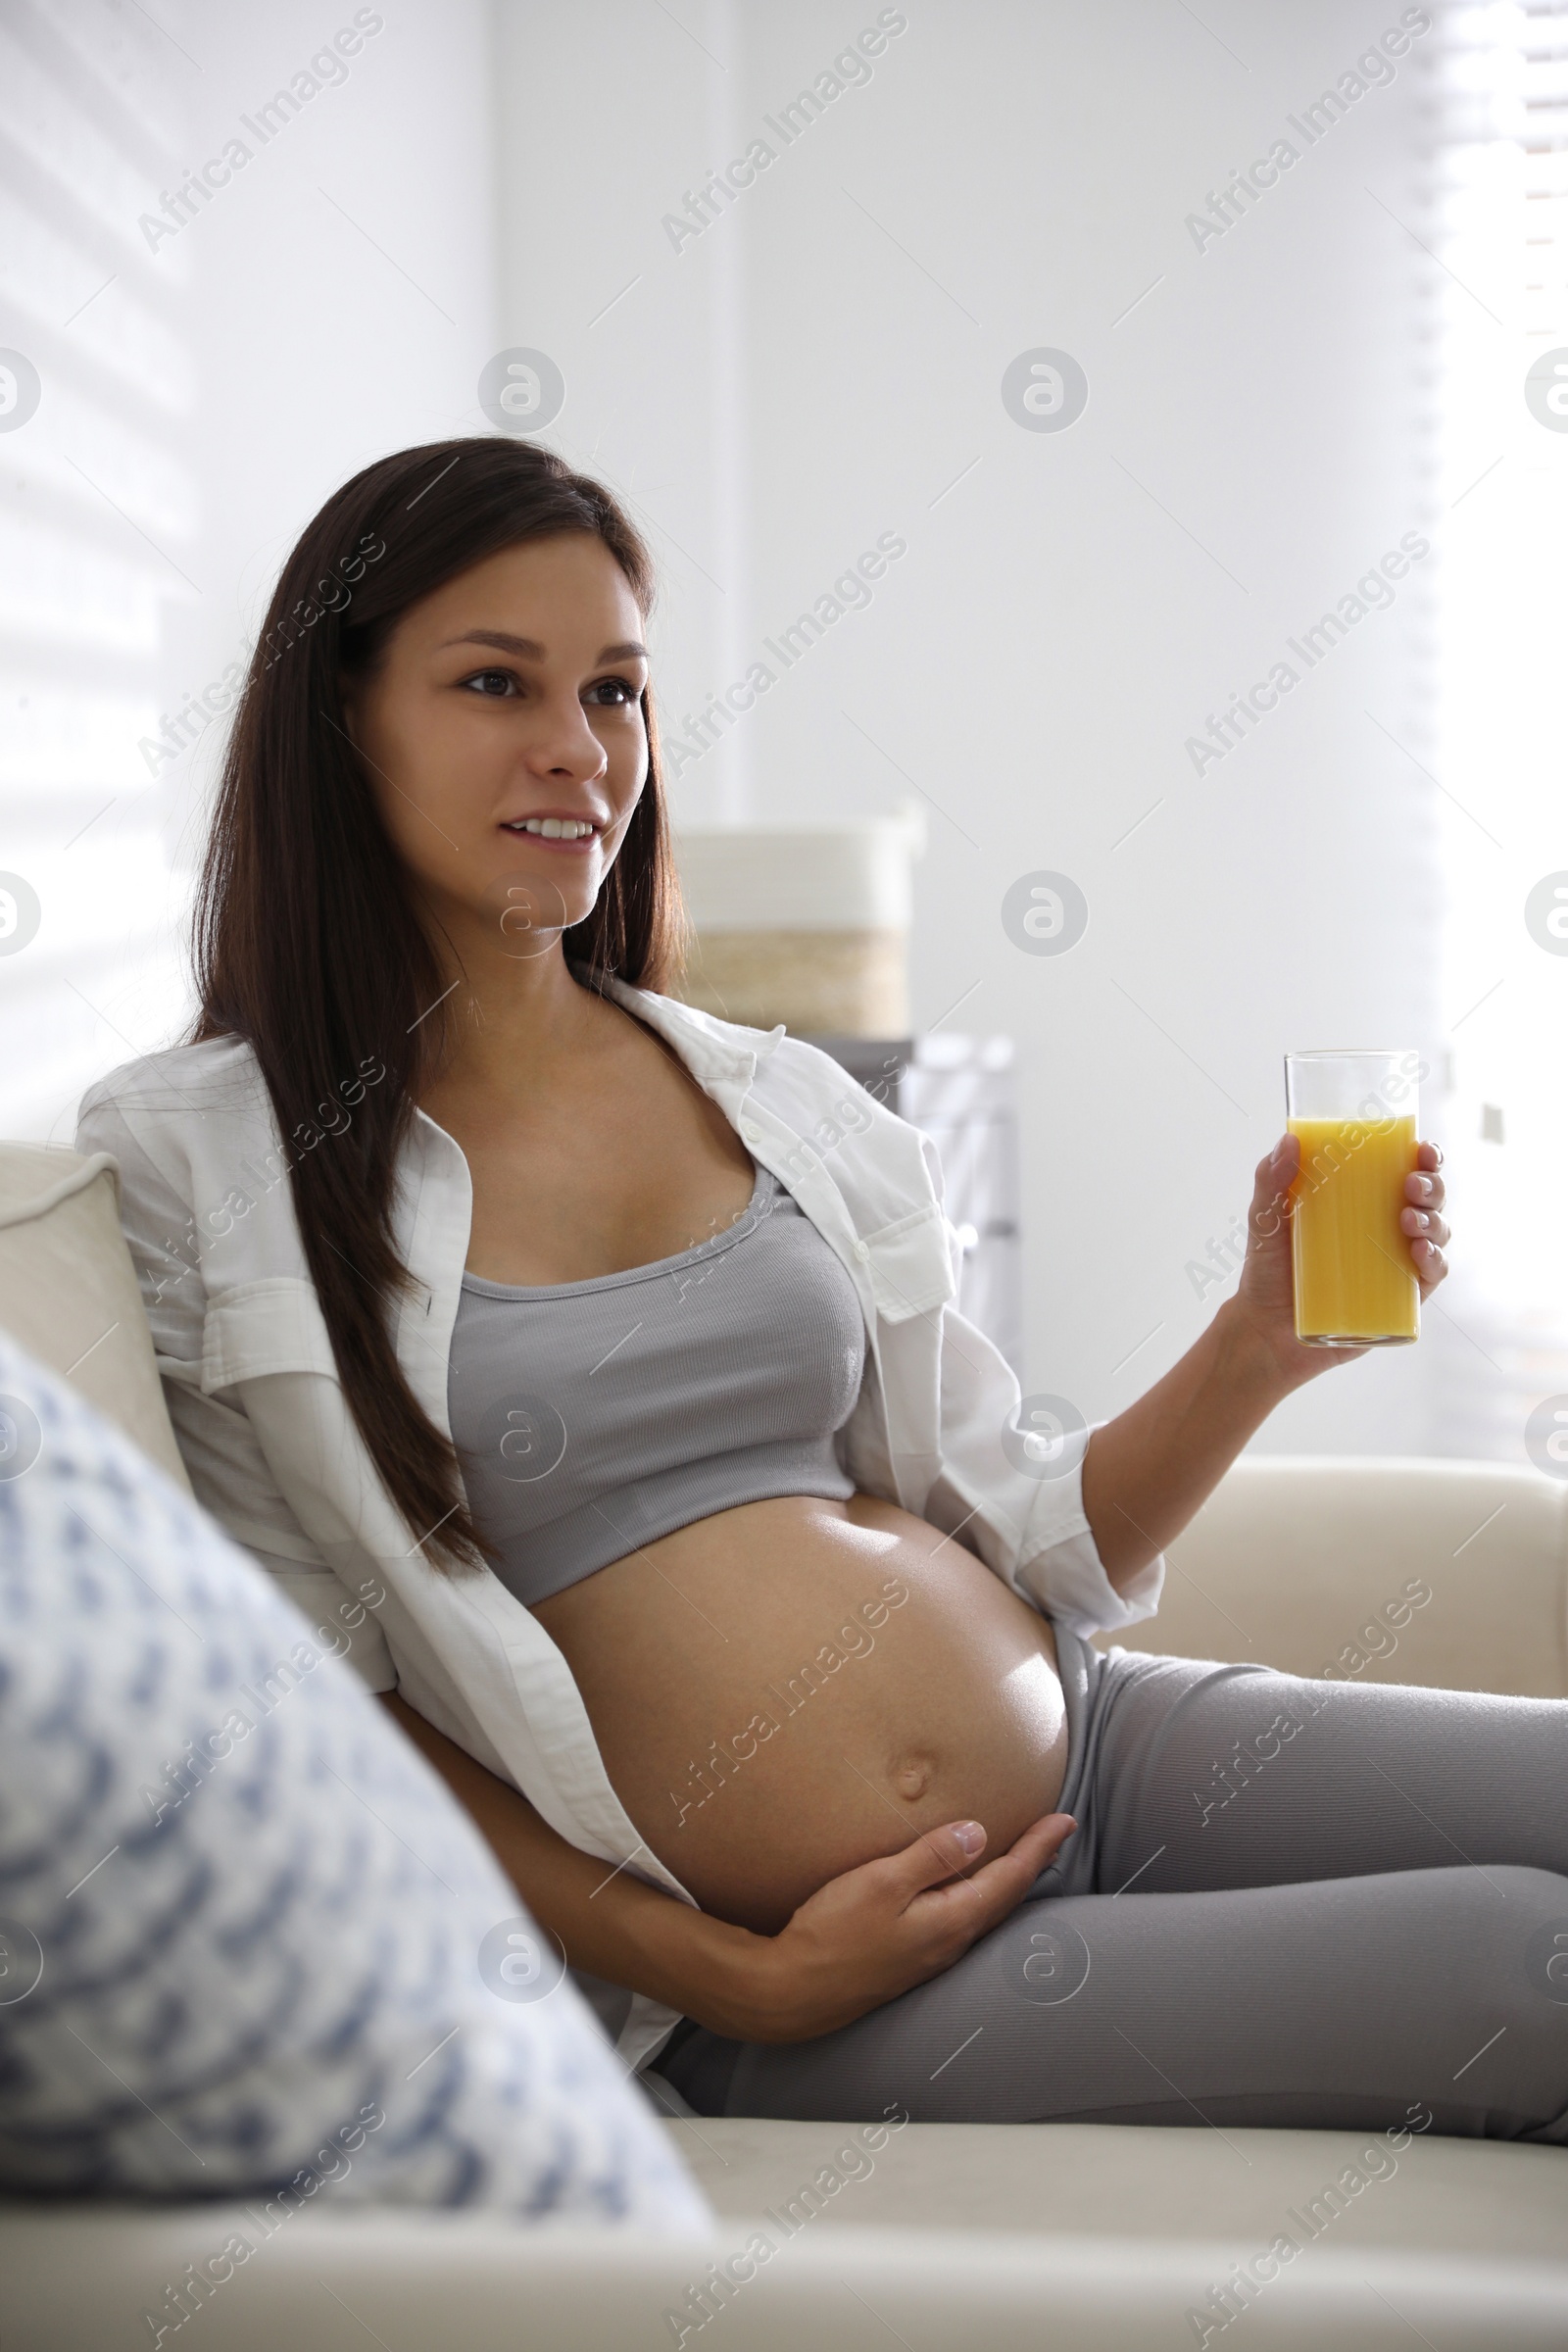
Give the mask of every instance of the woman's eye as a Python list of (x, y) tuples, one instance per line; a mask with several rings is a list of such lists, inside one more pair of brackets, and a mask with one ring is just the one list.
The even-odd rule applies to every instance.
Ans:
[(638, 690), (628, 681), (620, 677), (597, 681), (588, 691), (588, 700), (602, 703), (607, 707), (622, 707), (639, 701)]
[(463, 682), (465, 686), (492, 699), (501, 699), (508, 695), (515, 683), (511, 672), (499, 669), (480, 671)]

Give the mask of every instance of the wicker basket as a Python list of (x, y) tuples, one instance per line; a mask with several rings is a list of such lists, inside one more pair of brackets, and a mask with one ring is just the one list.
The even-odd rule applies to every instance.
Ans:
[(905, 814), (811, 827), (730, 827), (677, 832), (675, 846), (684, 898), (696, 934), (677, 994), (694, 1005), (738, 1022), (766, 1029), (782, 1021), (793, 1033), (883, 1038), (907, 1035), (909, 1024), (907, 960), (911, 862), (925, 845), (922, 819)]

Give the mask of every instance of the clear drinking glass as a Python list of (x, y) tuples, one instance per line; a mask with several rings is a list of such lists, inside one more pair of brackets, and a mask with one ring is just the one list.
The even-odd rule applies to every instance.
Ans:
[(1404, 1179), (1416, 1168), (1419, 1056), (1414, 1051), (1306, 1051), (1285, 1056), (1288, 1129), (1300, 1139), (1300, 1169), (1292, 1187), (1296, 1336), (1316, 1346), (1409, 1344), (1419, 1337), (1419, 1289), (1398, 1218), (1405, 1203)]

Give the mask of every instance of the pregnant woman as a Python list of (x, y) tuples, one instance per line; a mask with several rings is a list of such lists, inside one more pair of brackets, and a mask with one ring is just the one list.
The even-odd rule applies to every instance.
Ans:
[[(1242, 1280), (1200, 1340), (1136, 1405), (1086, 1434), (1021, 1429), (1016, 1380), (954, 1305), (956, 1250), (932, 1148), (805, 1043), (706, 1017), (667, 996), (680, 941), (643, 634), (653, 587), (647, 551), (610, 495), (533, 446), (472, 439), (386, 458), (330, 499), (287, 564), (236, 714), (198, 909), (200, 1016), (193, 1043), (121, 1069), (86, 1098), (78, 1144), (112, 1152), (173, 1419), (197, 1494), (320, 1624), (356, 1619), (353, 1658), (473, 1814), (549, 1939), (584, 1982), (629, 2063), (657, 2063), (698, 2111), (804, 2116), (1363, 2124), (1568, 2139), (1568, 2015), (1548, 1964), (1568, 1939), (1568, 1705), (1416, 1690), (1305, 1683), (1263, 1669), (1093, 1649), (1087, 1637), (1152, 1615), (1170, 1540), (1283, 1396), (1349, 1355), (1295, 1342), (1286, 1200), (1297, 1162), (1288, 1138), (1258, 1167)], [(1423, 1292), (1445, 1275), (1441, 1155), (1423, 1145), (1400, 1221)]]

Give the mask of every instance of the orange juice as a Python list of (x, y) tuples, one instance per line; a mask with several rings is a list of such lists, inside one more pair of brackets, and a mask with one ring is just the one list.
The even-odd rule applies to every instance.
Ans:
[(1368, 1121), (1291, 1117), (1287, 1127), (1300, 1139), (1301, 1169), (1292, 1188), (1296, 1333), (1303, 1341), (1414, 1342), (1419, 1333), (1419, 1290), (1399, 1217), (1405, 1203), (1404, 1179), (1417, 1165), (1416, 1118), (1412, 1115)]

